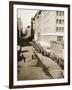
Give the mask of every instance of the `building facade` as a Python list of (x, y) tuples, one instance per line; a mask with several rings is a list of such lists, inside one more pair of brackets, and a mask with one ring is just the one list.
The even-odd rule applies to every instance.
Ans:
[(40, 10), (35, 14), (34, 21), (34, 31), (35, 29), (34, 34), (34, 40), (43, 42), (54, 41), (63, 41), (64, 39), (64, 11), (58, 11), (44, 10)]

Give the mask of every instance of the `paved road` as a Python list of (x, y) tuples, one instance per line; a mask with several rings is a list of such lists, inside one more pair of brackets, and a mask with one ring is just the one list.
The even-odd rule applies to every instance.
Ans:
[(17, 73), (18, 77), (17, 76), (18, 80), (34, 80), (45, 79), (49, 79), (51, 78), (47, 75), (45, 73), (42, 68), (37, 65), (37, 61), (39, 60), (35, 59), (31, 59), (33, 58), (31, 57), (33, 53), (32, 46), (28, 46), (21, 49), (24, 51), (26, 50), (28, 51), (23, 53), (26, 58), (26, 60), (25, 64), (23, 60), (19, 62), (18, 63), (18, 75)]

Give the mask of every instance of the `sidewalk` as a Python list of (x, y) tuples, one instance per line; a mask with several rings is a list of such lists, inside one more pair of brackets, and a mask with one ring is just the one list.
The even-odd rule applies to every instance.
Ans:
[(64, 77), (63, 72), (64, 72), (58, 64), (51, 59), (45, 56), (44, 56), (40, 53), (36, 52), (36, 51), (33, 47), (33, 52), (34, 52), (39, 61), (39, 63), (40, 61), (43, 66), (46, 72), (51, 75), (51, 77), (55, 79), (59, 78), (63, 78)]

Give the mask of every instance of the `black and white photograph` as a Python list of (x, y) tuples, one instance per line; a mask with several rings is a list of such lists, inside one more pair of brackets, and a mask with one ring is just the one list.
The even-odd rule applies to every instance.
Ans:
[(63, 86), (65, 82), (66, 85), (69, 84), (69, 64), (70, 60), (69, 55), (69, 42), (70, 44), (69, 37), (69, 17), (69, 5), (60, 5), (58, 6), (57, 4), (52, 6), (52, 5), (47, 6), (47, 4), (40, 4), (31, 3), (27, 5), (27, 3), (20, 5), (15, 2), (15, 5), (13, 5), (13, 43), (13, 75), (14, 85), (26, 85), (24, 86), (31, 85), (42, 85), (43, 83), (43, 87), (46, 83), (46, 85), (57, 84), (63, 84)]
[(64, 78), (64, 11), (45, 10), (30, 10), (18, 9), (17, 14), (18, 14), (17, 23), (17, 40), (18, 40), (17, 45), (18, 48), (17, 53), (17, 68), (18, 70), (17, 75), (18, 80), (31, 80), (48, 79), (55, 79)]

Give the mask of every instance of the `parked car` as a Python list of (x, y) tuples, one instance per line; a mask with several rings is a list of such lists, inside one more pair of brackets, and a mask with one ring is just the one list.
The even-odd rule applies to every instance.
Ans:
[(43, 46), (43, 51), (45, 56), (47, 56), (51, 57), (52, 51), (49, 47), (45, 48)]
[(38, 45), (40, 50), (40, 51), (42, 54), (43, 55), (50, 57), (50, 55), (52, 52), (52, 50), (50, 48), (50, 43), (41, 42), (40, 41)]
[(58, 60), (58, 64), (60, 65), (63, 70), (64, 68), (64, 59), (60, 57)]

